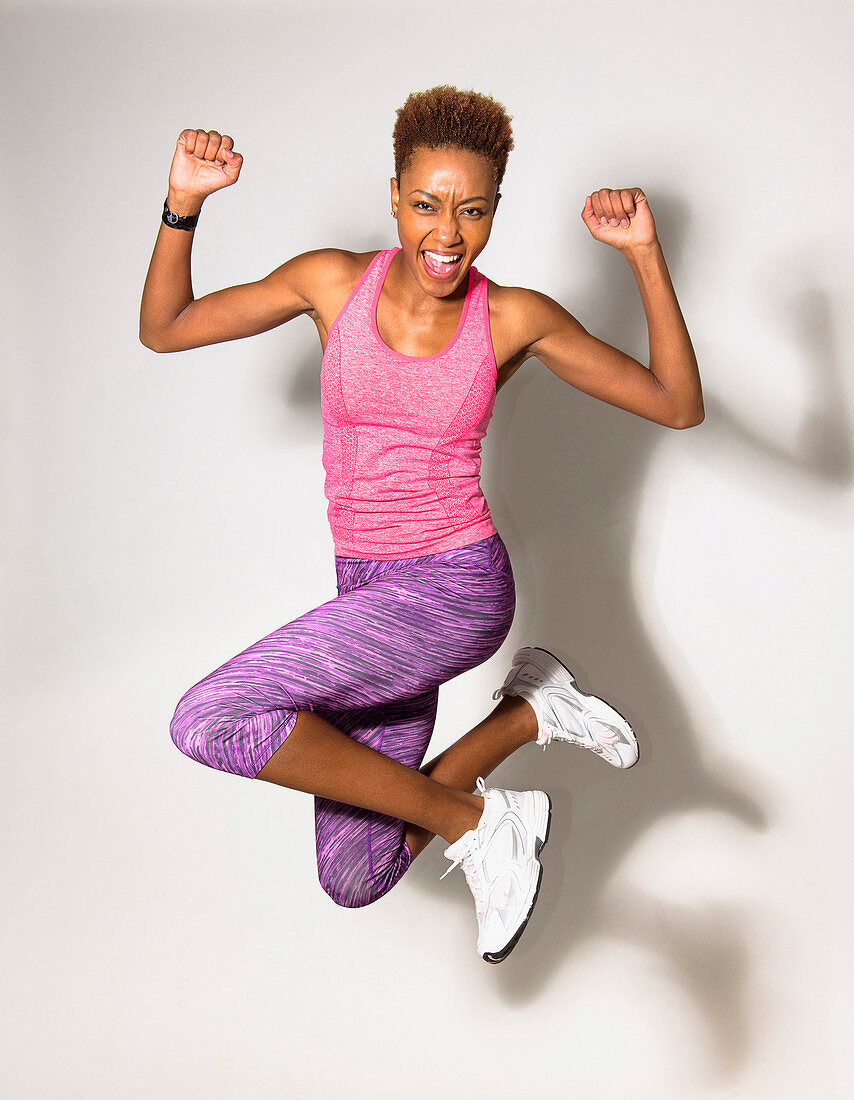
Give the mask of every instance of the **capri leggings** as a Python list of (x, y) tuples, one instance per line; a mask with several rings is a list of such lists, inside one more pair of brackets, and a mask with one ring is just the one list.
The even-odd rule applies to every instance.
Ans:
[[(210, 767), (253, 779), (292, 731), (299, 709), (315, 712), (353, 738), (415, 769), (421, 766), (434, 728), (439, 685), (487, 661), (506, 639), (516, 611), (515, 583), (507, 548), (498, 533), (466, 546), (430, 555), (390, 560), (335, 557), (338, 595), (254, 643), (190, 688), (179, 700), (169, 727), (173, 741), (184, 754)], [(315, 823), (318, 875), (323, 888), (339, 906), (365, 906), (388, 892), (409, 868), (412, 858), (404, 839), (406, 823), (396, 818), (315, 795)]]

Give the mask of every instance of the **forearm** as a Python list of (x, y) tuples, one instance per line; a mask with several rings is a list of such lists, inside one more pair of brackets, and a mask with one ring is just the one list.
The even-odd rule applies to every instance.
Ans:
[(650, 370), (663, 390), (670, 396), (679, 417), (687, 426), (700, 423), (704, 417), (701, 382), (696, 357), (674, 289), (660, 244), (657, 242), (649, 247), (636, 249), (625, 253), (637, 281), (648, 323)]
[[(140, 311), (139, 332), (140, 341), (150, 347), (156, 344), (158, 334), (166, 330), (175, 320), (186, 306), (194, 300), (191, 275), (191, 250), (195, 231), (172, 228), (161, 221), (143, 289)], [(202, 199), (181, 196), (170, 191), (166, 197), (169, 209), (182, 216), (199, 213), (202, 205)]]

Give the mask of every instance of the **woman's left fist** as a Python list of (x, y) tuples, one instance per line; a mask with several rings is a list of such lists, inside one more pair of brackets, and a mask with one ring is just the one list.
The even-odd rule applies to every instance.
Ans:
[(654, 219), (643, 191), (639, 188), (611, 189), (603, 188), (587, 196), (581, 216), (593, 237), (622, 251), (630, 251), (635, 248), (651, 245), (657, 241)]

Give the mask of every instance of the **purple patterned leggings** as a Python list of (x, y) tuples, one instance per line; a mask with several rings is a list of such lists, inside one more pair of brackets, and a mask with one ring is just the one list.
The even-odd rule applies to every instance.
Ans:
[[(507, 549), (498, 532), (470, 545), (431, 555), (390, 560), (335, 557), (338, 596), (307, 612), (248, 647), (194, 685), (180, 698), (170, 725), (172, 740), (183, 753), (208, 766), (253, 779), (291, 732), (299, 710), (314, 711), (353, 738), (415, 769), (421, 766), (435, 725), (439, 685), (487, 661), (506, 639), (516, 611), (515, 582)], [(321, 885), (337, 904), (351, 908), (369, 904), (390, 890), (410, 866), (412, 857), (404, 839), (406, 823), (396, 818), (315, 795), (317, 864)]]

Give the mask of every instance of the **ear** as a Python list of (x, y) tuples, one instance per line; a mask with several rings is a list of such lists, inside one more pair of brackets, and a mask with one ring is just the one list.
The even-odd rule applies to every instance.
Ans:
[(396, 177), (391, 177), (390, 181), (391, 199), (391, 208), (392, 214), (396, 216), (397, 209), (399, 202), (399, 189)]
[(495, 197), (493, 211), (493, 217), (497, 210), (499, 202), (501, 197), (501, 193), (497, 192)]

